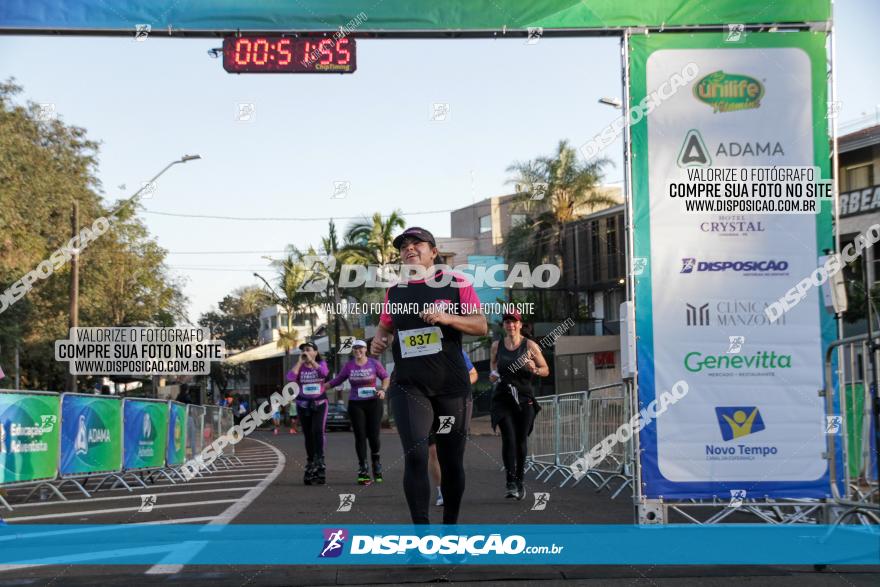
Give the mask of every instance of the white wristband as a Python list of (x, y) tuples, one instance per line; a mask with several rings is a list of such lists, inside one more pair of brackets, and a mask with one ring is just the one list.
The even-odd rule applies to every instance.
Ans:
[(492, 376), (500, 378), (500, 375), (497, 370), (494, 370), (490, 372), (490, 377)]

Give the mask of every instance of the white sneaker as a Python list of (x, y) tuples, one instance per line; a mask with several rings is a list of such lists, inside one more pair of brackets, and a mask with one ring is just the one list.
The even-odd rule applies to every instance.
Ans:
[(441, 492), (439, 488), (438, 487), (437, 494), (437, 498), (435, 504), (435, 506), (440, 507), (444, 505), (444, 500)]

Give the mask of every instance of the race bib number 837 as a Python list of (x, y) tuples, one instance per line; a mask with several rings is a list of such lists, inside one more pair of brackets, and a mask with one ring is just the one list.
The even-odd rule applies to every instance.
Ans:
[(441, 340), (442, 334), (440, 328), (436, 326), (431, 327), (402, 331), (399, 333), (401, 346), (401, 356), (405, 358), (435, 354), (439, 352), (442, 348)]

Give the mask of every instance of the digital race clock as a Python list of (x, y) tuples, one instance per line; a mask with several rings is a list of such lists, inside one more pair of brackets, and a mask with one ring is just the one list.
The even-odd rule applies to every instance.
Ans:
[(232, 73), (353, 73), (356, 69), (356, 58), (355, 39), (351, 38), (259, 36), (225, 37), (223, 44), (223, 66), (226, 71)]

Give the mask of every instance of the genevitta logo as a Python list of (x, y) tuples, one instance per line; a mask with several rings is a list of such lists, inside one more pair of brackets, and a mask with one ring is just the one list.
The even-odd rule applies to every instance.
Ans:
[(322, 549), (319, 554), (319, 558), (331, 558), (338, 557), (343, 553), (345, 540), (348, 538), (348, 533), (345, 529), (335, 528), (323, 530), (324, 539)]
[(693, 350), (685, 355), (683, 361), (685, 369), (692, 373), (706, 373), (711, 376), (725, 377), (734, 375), (749, 376), (774, 376), (777, 371), (791, 368), (792, 359), (791, 355), (783, 354), (777, 354), (773, 351), (757, 351), (750, 355), (742, 354), (728, 354), (712, 355)]
[(748, 276), (786, 276), (789, 263), (784, 260), (770, 260), (698, 261), (694, 258), (683, 258), (681, 273), (721, 272), (728, 271), (736, 272)]

